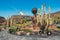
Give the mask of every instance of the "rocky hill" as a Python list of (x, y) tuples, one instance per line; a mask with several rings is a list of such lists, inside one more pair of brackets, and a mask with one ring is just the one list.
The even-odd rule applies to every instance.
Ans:
[(59, 12), (51, 13), (51, 16), (54, 17), (60, 18), (60, 11), (57, 11)]
[(6, 19), (4, 17), (0, 16), (0, 25), (4, 25), (4, 22), (6, 22)]

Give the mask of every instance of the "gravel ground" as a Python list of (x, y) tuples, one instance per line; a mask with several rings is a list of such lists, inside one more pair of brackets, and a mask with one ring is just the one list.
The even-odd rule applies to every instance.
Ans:
[(6, 31), (1, 31), (0, 34), (0, 40), (60, 40), (60, 33), (58, 34), (56, 34), (56, 33), (51, 36), (44, 37), (38, 36), (34, 35), (36, 36), (19, 36), (10, 34), (5, 30)]

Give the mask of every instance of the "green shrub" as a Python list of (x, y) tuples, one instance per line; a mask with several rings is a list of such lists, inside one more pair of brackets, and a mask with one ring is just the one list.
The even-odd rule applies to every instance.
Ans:
[(0, 26), (0, 28), (5, 28), (5, 26)]
[(60, 26), (56, 27), (59, 29), (60, 29)]
[(12, 33), (13, 31), (15, 33), (17, 31), (17, 27), (13, 26), (9, 28), (8, 32)]

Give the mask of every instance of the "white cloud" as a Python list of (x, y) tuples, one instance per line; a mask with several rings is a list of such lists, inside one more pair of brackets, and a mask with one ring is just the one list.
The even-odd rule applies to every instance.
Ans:
[(20, 12), (21, 15), (23, 15), (23, 12)]

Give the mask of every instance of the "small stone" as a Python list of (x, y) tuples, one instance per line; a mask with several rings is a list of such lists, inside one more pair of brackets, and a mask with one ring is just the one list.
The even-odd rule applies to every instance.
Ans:
[(25, 34), (29, 36), (31, 34), (29, 32)]
[(20, 35), (20, 32), (16, 32), (17, 35)]
[(0, 30), (4, 31), (6, 29), (3, 28)]

